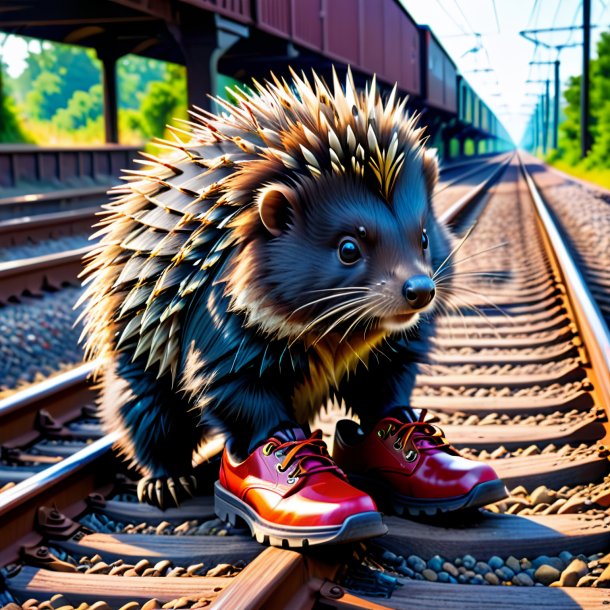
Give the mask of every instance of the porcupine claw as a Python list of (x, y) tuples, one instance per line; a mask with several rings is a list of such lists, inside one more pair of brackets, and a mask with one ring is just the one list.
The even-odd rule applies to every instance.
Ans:
[(189, 497), (193, 497), (193, 494), (196, 489), (197, 485), (196, 484), (196, 480), (194, 476), (182, 476), (178, 479), (183, 489)]
[(154, 484), (156, 499), (157, 505), (162, 509), (166, 508), (165, 504), (165, 500), (164, 487), (165, 487), (163, 479), (157, 479)]
[(137, 497), (140, 502), (148, 502), (147, 488), (149, 480), (146, 476), (138, 481), (137, 488)]
[[(178, 486), (176, 480), (173, 478), (169, 478), (167, 481), (167, 488), (170, 493), (173, 500), (175, 506), (178, 507), (180, 503), (178, 496)], [(180, 483), (182, 479), (180, 476)]]

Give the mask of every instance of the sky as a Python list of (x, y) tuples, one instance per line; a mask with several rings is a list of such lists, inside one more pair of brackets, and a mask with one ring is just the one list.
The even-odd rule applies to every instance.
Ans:
[[(526, 83), (526, 81), (551, 79), (551, 96), (554, 86), (553, 65), (528, 66), (530, 61), (555, 61), (558, 52), (535, 45), (519, 35), (520, 30), (582, 25), (582, 0), (400, 0), (417, 23), (429, 25), (466, 78), (505, 126), (516, 143), (520, 140), (537, 100), (536, 95), (544, 91), (544, 83)], [(592, 0), (591, 24), (604, 26), (591, 31), (591, 54), (595, 57), (595, 46), (601, 32), (610, 29), (610, 0)], [(572, 48), (564, 48), (560, 55), (560, 80), (565, 87), (569, 76), (582, 74), (582, 46)], [(567, 31), (539, 34), (540, 40), (549, 44), (582, 43), (582, 33), (580, 29), (571, 32)]]
[[(539, 94), (544, 90), (544, 83), (525, 83), (528, 79), (537, 80), (551, 79), (551, 94), (553, 90), (553, 65), (529, 66), (530, 61), (555, 61), (557, 52), (533, 44), (519, 35), (520, 30), (580, 25), (582, 21), (582, 0), (400, 0), (415, 21), (431, 27), (463, 74), (508, 130), (515, 142), (519, 143)], [(27, 43), (22, 39), (10, 36), (4, 45), (2, 52), (11, 76), (18, 76), (25, 67), (24, 59), (27, 55)], [(592, 30), (592, 55), (595, 56), (595, 44), (602, 30), (610, 29), (610, 0), (592, 0), (592, 24), (602, 26)], [(580, 46), (563, 49), (561, 53), (561, 80), (564, 87), (569, 76), (581, 73), (582, 51)], [(540, 34), (540, 40), (550, 44), (581, 43), (582, 30)], [(37, 48), (39, 43), (31, 40), (32, 47)]]

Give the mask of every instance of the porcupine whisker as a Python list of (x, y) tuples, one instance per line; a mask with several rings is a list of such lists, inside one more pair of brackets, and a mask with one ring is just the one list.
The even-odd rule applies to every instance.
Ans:
[[(464, 330), (467, 330), (466, 321), (466, 317), (461, 310), (465, 309), (472, 312), (479, 317), (484, 320), (486, 324), (497, 338), (501, 337), (494, 324), (486, 314), (476, 306), (470, 303), (464, 298), (458, 294), (453, 295), (456, 300), (462, 303), (462, 306), (455, 304), (454, 306), (456, 311), (460, 313), (464, 321)], [(480, 333), (478, 333), (479, 337)]]
[[(476, 252), (463, 258), (453, 260), (450, 265), (442, 268), (449, 268), (453, 267), (458, 263), (462, 263), (469, 260), (476, 258), (476, 257), (489, 252), (503, 247), (510, 244), (507, 242), (503, 242), (493, 246)], [(436, 278), (441, 270), (441, 266), (438, 267), (433, 276), (432, 279)]]
[(435, 278), (449, 261), (451, 260), (460, 249), (471, 234), (475, 227), (477, 223), (473, 223), (455, 247), (451, 251), (447, 256), (440, 264), (433, 274), (432, 279), (434, 280)]
[(378, 295), (376, 299), (370, 303), (370, 305), (352, 322), (338, 342), (342, 342), (349, 334), (352, 329), (363, 319), (368, 315), (369, 317), (378, 305), (380, 300), (387, 299), (386, 295)]
[(314, 345), (319, 342), (322, 338), (332, 331), (335, 327), (342, 323), (347, 321), (351, 317), (357, 315), (363, 308), (367, 307), (370, 301), (370, 297), (366, 297), (365, 302), (351, 310), (341, 316), (336, 320), (314, 341)]
[[(365, 368), (367, 370), (368, 370), (368, 366), (367, 365), (362, 359), (360, 355), (356, 352), (349, 342), (346, 342), (346, 344), (354, 354), (356, 357), (362, 364)], [(349, 373), (350, 372), (346, 373), (349, 374)]]
[(466, 287), (458, 285), (452, 284), (451, 290), (456, 292), (456, 290), (471, 294), (482, 299), (488, 305), (497, 311), (505, 317), (510, 319), (510, 316), (499, 307), (490, 299), (487, 296), (480, 292), (471, 288)]
[[(444, 315), (451, 315), (451, 313), (457, 314), (465, 333), (468, 331), (467, 320), (462, 309), (472, 310), (477, 316), (482, 317), (480, 311), (474, 307), (462, 300), (463, 305), (459, 306), (458, 304), (451, 302), (451, 295), (450, 293), (442, 308), (446, 314)], [(450, 326), (451, 331), (450, 337), (453, 338), (453, 334), (454, 326)], [(490, 325), (490, 321), (486, 320), (487, 324)]]
[[(454, 308), (454, 311), (460, 315), (465, 321), (465, 317), (460, 309), (464, 307), (484, 320), (490, 328), (495, 329), (495, 325), (483, 311), (475, 305), (469, 302), (464, 296), (454, 291), (449, 296), (447, 303)], [(455, 299), (461, 303), (461, 306), (451, 302), (451, 299)]]
[(339, 287), (319, 289), (305, 291), (304, 293), (330, 292), (331, 291), (372, 291), (371, 287), (363, 286), (349, 286), (345, 287)]
[(287, 318), (288, 321), (295, 313), (305, 308), (310, 307), (321, 302), (335, 298), (354, 296), (355, 293), (345, 292), (347, 293), (340, 293), (326, 296), (309, 302), (295, 309), (291, 312)]
[[(486, 304), (495, 309), (512, 323), (513, 322), (509, 315), (500, 308), (491, 300), (484, 294), (472, 288), (458, 285), (454, 283), (450, 283), (449, 296), (453, 292), (461, 290), (461, 291), (470, 293), (480, 298), (486, 302)], [(446, 283), (441, 281), (436, 283), (437, 288), (444, 288), (446, 285)]]
[[(501, 272), (497, 272), (473, 271), (457, 271), (449, 274), (441, 273), (439, 277), (442, 279), (451, 279), (457, 277), (479, 277), (495, 279), (502, 279), (506, 278), (506, 274)], [(450, 267), (446, 267), (445, 270), (452, 268)]]
[(290, 345), (294, 344), (299, 339), (312, 328), (329, 317), (347, 308), (351, 307), (360, 302), (368, 299), (370, 297), (360, 297), (341, 303), (320, 315), (306, 325), (296, 337), (292, 340)]

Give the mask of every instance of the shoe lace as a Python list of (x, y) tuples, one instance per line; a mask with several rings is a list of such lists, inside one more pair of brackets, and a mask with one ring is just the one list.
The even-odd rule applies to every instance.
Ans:
[(272, 437), (263, 449), (263, 453), (268, 456), (273, 453), (278, 457), (283, 457), (283, 461), (278, 467), (278, 471), (285, 472), (294, 464), (295, 469), (288, 475), (290, 479), (304, 478), (311, 475), (327, 471), (332, 471), (345, 479), (345, 475), (328, 453), (326, 444), (322, 438), (322, 430), (315, 430), (308, 439), (282, 442)]
[[(407, 444), (413, 435), (417, 432), (419, 437), (431, 441), (432, 445), (424, 446), (417, 445), (417, 449), (421, 451), (449, 447), (450, 443), (445, 439), (444, 434), (440, 428), (430, 422), (424, 421), (427, 414), (427, 409), (422, 409), (417, 420), (412, 422), (406, 422), (399, 427), (396, 432), (396, 439), (394, 443), (394, 447), (405, 452)], [(380, 431), (382, 437), (387, 438), (395, 432), (395, 425), (390, 424), (386, 431)]]

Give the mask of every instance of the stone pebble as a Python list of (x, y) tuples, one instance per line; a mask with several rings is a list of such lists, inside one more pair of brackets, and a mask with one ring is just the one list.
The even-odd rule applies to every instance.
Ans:
[(73, 310), (74, 304), (82, 293), (82, 288), (69, 286), (54, 292), (43, 292), (41, 296), (22, 298), (20, 302), (0, 306), (0, 398), (21, 387), (41, 380), (70, 366), (78, 364), (83, 361), (83, 350), (78, 341), (82, 330), (82, 324), (74, 325), (79, 314)]
[(492, 556), (486, 561), (482, 561), (468, 554), (452, 560), (436, 555), (427, 560), (417, 555), (411, 555), (406, 558), (392, 554), (383, 554), (387, 561), (381, 563), (389, 569), (407, 578), (434, 582), (479, 585), (546, 586), (586, 586), (610, 588), (610, 554), (597, 553), (588, 557), (581, 555), (575, 557), (569, 551), (564, 551), (558, 556), (541, 555), (532, 559), (512, 556), (502, 558), (496, 555)]

